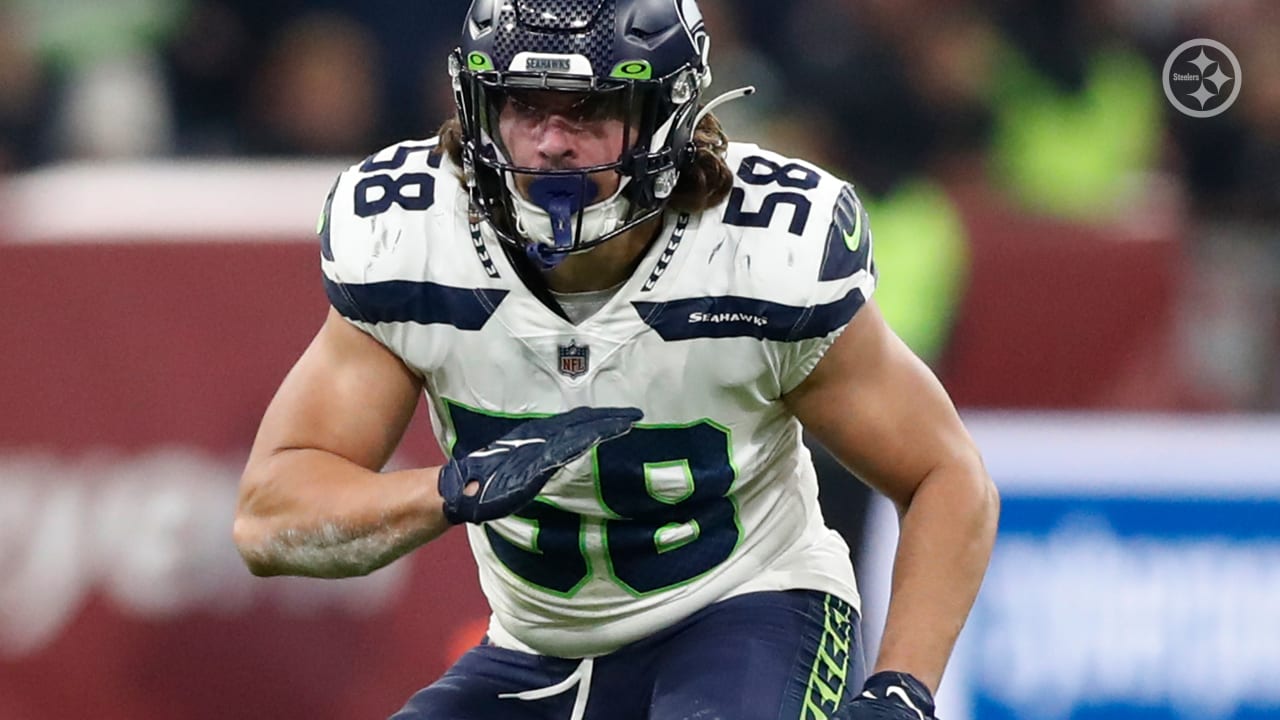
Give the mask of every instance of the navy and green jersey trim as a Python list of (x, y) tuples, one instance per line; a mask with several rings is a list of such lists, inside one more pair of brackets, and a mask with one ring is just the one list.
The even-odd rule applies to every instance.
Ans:
[(844, 296), (831, 302), (812, 306), (794, 306), (741, 296), (715, 296), (682, 299), (659, 303), (633, 302), (633, 306), (643, 321), (666, 341), (676, 341), (697, 339), (745, 337), (780, 342), (792, 342), (823, 337), (846, 325), (867, 300), (861, 288), (853, 288)]
[(834, 208), (832, 221), (827, 234), (823, 257), (820, 267), (819, 281), (829, 281), (847, 278), (864, 269), (874, 273), (871, 263), (872, 251), (872, 242), (869, 219), (865, 210), (851, 186), (845, 185), (838, 197)]
[(422, 324), (444, 324), (463, 330), (473, 331), (482, 329), (508, 294), (508, 290), (453, 287), (434, 283), (397, 280), (362, 284), (347, 284), (335, 282), (326, 276), (323, 280), (329, 301), (340, 314), (349, 319), (373, 324), (403, 322)]

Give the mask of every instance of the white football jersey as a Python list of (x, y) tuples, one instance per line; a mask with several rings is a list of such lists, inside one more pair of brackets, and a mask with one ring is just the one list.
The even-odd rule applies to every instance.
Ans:
[(731, 143), (726, 160), (738, 177), (725, 203), (695, 215), (668, 211), (664, 228), (632, 276), (598, 312), (575, 326), (539, 301), (520, 279), (502, 246), (488, 231), (469, 223), (467, 196), (450, 162), (425, 141), (394, 145), (343, 173), (331, 194), (322, 234), (324, 275), (330, 300), (343, 316), (379, 341), (423, 377), (434, 431), (446, 454), (457, 457), (482, 447), (524, 420), (583, 406), (635, 406), (645, 413), (637, 428), (558, 471), (535, 502), (513, 516), (466, 529), (492, 613), (490, 639), (501, 646), (563, 657), (597, 656), (653, 633), (718, 600), (755, 591), (807, 588), (831, 593), (859, 607), (847, 546), (820, 516), (815, 472), (800, 427), (779, 399), (803, 380), (875, 288), (871, 238), (862, 207), (848, 184), (815, 167), (747, 144)]

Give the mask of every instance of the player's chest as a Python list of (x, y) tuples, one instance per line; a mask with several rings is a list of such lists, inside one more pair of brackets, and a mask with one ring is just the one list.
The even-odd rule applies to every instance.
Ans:
[(634, 302), (619, 297), (586, 321), (574, 326), (543, 307), (533, 307), (537, 299), (507, 298), (479, 332), (453, 334), (439, 364), (426, 373), (437, 395), (472, 406), (511, 414), (555, 412), (576, 405), (633, 405), (664, 422), (687, 418), (739, 414), (746, 399), (769, 397), (774, 374), (761, 342), (744, 337), (665, 338), (662, 316), (674, 309), (643, 315)]

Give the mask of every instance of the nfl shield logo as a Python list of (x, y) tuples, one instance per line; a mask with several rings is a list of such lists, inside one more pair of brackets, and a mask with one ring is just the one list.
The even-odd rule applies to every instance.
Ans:
[(559, 365), (559, 371), (564, 375), (571, 378), (576, 378), (585, 374), (589, 368), (589, 359), (590, 351), (589, 346), (579, 346), (574, 339), (568, 346), (558, 345)]

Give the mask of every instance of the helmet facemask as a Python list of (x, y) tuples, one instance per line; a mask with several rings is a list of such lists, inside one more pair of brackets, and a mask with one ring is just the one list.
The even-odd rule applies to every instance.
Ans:
[[(570, 254), (590, 249), (660, 214), (692, 152), (691, 138), (700, 91), (709, 79), (708, 72), (687, 66), (659, 79), (624, 76), (628, 65), (639, 76), (647, 67), (640, 63), (624, 64), (607, 80), (592, 75), (548, 72), (499, 72), (476, 52), (464, 59), (460, 50), (450, 57), (450, 69), (463, 132), (463, 160), (473, 208), (502, 240), (525, 249), (530, 259), (543, 268), (553, 267)], [(621, 120), (623, 129), (616, 156), (604, 163), (572, 168), (541, 168), (515, 165), (498, 126), (502, 113), (543, 113), (542, 122), (548, 122), (540, 101), (564, 92), (563, 103), (557, 97), (551, 113), (572, 126), (603, 120)], [(600, 186), (610, 173), (618, 175), (618, 188), (607, 197), (598, 197)]]

